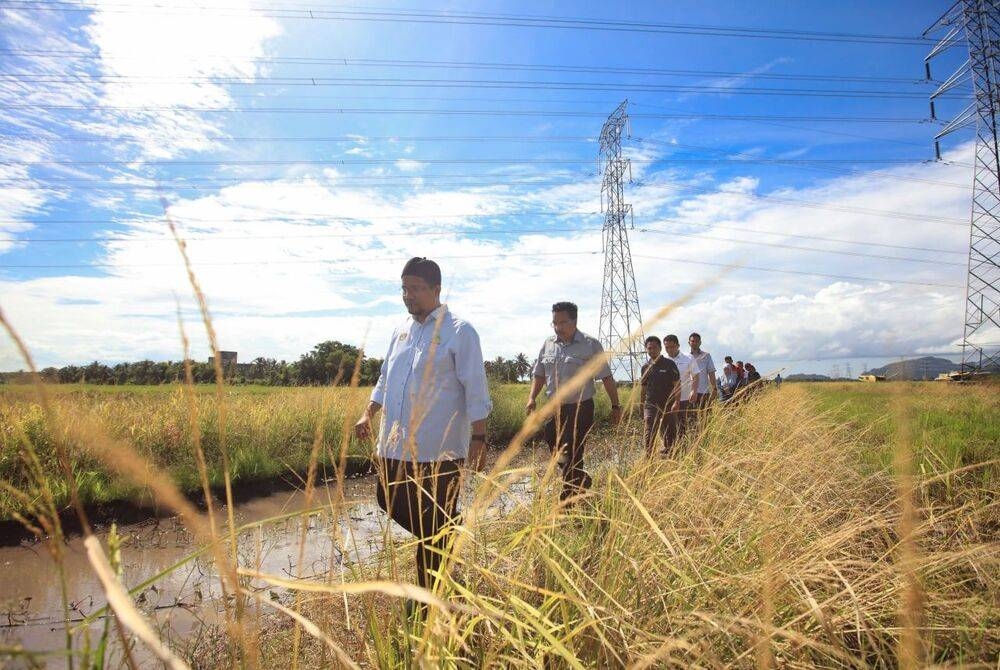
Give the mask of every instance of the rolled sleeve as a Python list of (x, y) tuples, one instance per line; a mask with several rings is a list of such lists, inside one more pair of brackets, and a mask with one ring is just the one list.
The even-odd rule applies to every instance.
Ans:
[(543, 363), (543, 359), (545, 352), (545, 347), (543, 346), (540, 350), (533, 369), (533, 376), (545, 378), (546, 376), (546, 372), (545, 367)]
[(492, 403), (490, 398), (480, 340), (477, 333), (473, 328), (465, 326), (459, 335), (455, 356), (456, 374), (465, 391), (466, 412), (470, 421), (477, 421), (487, 418), (492, 408)]
[(381, 365), (379, 377), (373, 389), (369, 400), (378, 404), (381, 406), (385, 406), (385, 400), (386, 382), (388, 365), (398, 333), (394, 330), (388, 349)]
[(601, 380), (613, 374), (608, 363), (608, 359), (604, 354), (604, 350), (599, 340), (593, 339), (593, 347), (594, 351), (592, 355), (594, 357), (601, 357), (602, 361), (602, 365), (595, 373), (595, 380)]

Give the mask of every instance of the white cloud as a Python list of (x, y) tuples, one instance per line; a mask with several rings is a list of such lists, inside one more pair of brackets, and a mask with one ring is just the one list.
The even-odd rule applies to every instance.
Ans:
[(412, 173), (421, 171), (425, 168), (425, 163), (419, 161), (408, 159), (397, 159), (394, 164), (397, 169), (403, 172), (407, 172)]

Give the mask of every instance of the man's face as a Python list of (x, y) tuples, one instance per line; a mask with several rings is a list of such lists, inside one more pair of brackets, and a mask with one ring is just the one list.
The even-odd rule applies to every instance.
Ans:
[(402, 279), (401, 290), (404, 304), (411, 315), (420, 315), (427, 314), (439, 304), (440, 286), (432, 286), (423, 278), (411, 275), (404, 275)]
[(701, 338), (697, 336), (691, 336), (688, 341), (690, 348), (692, 352), (696, 352), (700, 350), (701, 342)]
[(661, 348), (660, 344), (655, 341), (648, 341), (645, 346), (647, 353), (651, 359), (655, 359), (660, 356), (661, 352)]
[(664, 340), (664, 348), (668, 355), (673, 358), (679, 353), (680, 348), (679, 343)]
[(556, 311), (552, 313), (552, 327), (559, 340), (566, 341), (570, 340), (576, 331), (576, 321), (572, 319), (567, 312)]

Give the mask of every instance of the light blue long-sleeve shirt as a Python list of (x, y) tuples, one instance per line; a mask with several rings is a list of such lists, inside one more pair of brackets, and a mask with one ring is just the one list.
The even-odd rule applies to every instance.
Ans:
[(471, 432), (471, 422), (486, 418), (492, 409), (479, 337), (472, 325), (454, 316), (443, 304), (430, 313), (422, 325), (411, 317), (394, 331), (377, 383), (370, 398), (383, 407), (377, 450), (380, 457), (423, 462), (467, 458)]

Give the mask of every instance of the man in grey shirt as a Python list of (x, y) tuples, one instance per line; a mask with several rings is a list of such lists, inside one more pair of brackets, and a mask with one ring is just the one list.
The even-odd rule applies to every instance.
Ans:
[[(604, 350), (599, 341), (577, 329), (578, 306), (569, 302), (558, 302), (552, 306), (552, 325), (555, 335), (547, 338), (541, 349), (534, 367), (532, 385), (526, 407), (528, 414), (536, 408), (535, 399), (545, 384), (548, 397), (552, 398), (561, 384), (567, 383), (587, 362), (597, 356), (604, 356)], [(558, 455), (564, 483), (560, 499), (564, 500), (582, 492), (590, 486), (591, 478), (583, 468), (584, 442), (594, 422), (594, 404), (595, 386), (589, 378), (572, 397), (563, 402), (546, 424), (544, 430), (545, 438), (551, 450)], [(606, 359), (593, 377), (602, 381), (612, 405), (611, 425), (617, 425), (622, 417), (617, 388)]]

